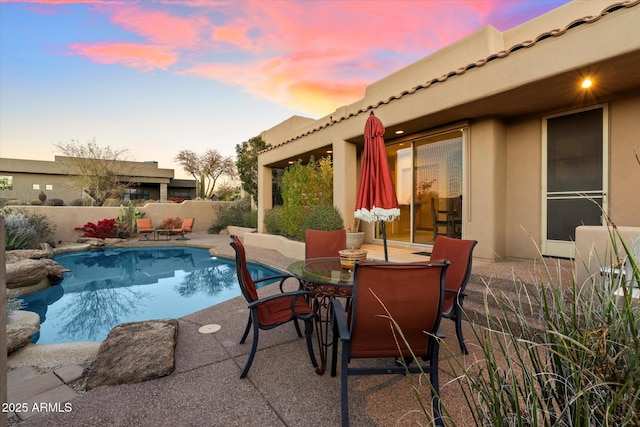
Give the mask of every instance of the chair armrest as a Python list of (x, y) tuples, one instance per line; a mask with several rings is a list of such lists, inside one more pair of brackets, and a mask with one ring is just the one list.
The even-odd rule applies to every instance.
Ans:
[(280, 283), (279, 285), (280, 289), (280, 290), (283, 294), (285, 292), (283, 288), (284, 284), (284, 282), (288, 279), (294, 279), (298, 280), (299, 284), (298, 286), (298, 290), (302, 290), (302, 283), (300, 280), (293, 276), (288, 274), (284, 274), (280, 275), (276, 275), (263, 278), (256, 280), (254, 280), (254, 283), (258, 283), (271, 280), (275, 280), (279, 279)]
[(270, 301), (288, 297), (309, 296), (313, 294), (309, 291), (303, 290), (295, 291), (271, 295), (252, 302), (248, 304), (248, 308), (253, 308), (263, 303)]
[(335, 298), (332, 302), (332, 311), (333, 313), (332, 320), (337, 327), (339, 335), (341, 341), (350, 341), (350, 332), (347, 323), (346, 315), (343, 307), (340, 301)]

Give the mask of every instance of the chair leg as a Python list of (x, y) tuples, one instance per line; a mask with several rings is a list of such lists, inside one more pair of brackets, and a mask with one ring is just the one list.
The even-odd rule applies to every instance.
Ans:
[(239, 344), (243, 344), (248, 336), (252, 323), (251, 315), (250, 315), (248, 320), (247, 325), (241, 340)]
[[(439, 392), (439, 348), (436, 347), (431, 359), (429, 368), (430, 380), (432, 387), (432, 403), (434, 420), (434, 424), (439, 427), (444, 427), (444, 423), (442, 417), (441, 402)], [(435, 346), (439, 346), (436, 342)]]
[(461, 320), (462, 316), (461, 311), (458, 307), (456, 310), (455, 308), (455, 316), (454, 320), (455, 322), (456, 334), (461, 350), (464, 355), (467, 355), (468, 353), (467, 349), (464, 343), (464, 337), (463, 337)]
[(312, 343), (313, 326), (311, 318), (305, 321), (305, 332), (308, 350), (311, 361), (314, 368), (317, 368), (318, 366), (315, 356)]
[(296, 318), (294, 318), (294, 323), (296, 331), (297, 331), (298, 337), (302, 337), (302, 334), (299, 326), (298, 319)]
[(344, 343), (342, 347), (341, 364), (341, 421), (342, 427), (349, 427), (349, 422), (348, 381), (348, 358), (346, 346)]
[[(248, 359), (242, 372), (240, 378), (245, 378), (247, 375), (252, 363), (257, 349), (259, 334), (259, 327), (254, 327), (254, 330), (252, 346)], [(258, 323), (256, 320), (256, 326)]]

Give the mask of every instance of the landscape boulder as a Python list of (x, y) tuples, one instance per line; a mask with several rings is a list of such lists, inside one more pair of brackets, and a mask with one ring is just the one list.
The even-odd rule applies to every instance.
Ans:
[(8, 316), (6, 328), (7, 338), (7, 355), (29, 344), (33, 334), (39, 331), (40, 327), (40, 319), (38, 314), (28, 311), (19, 310)]
[(19, 256), (17, 256), (13, 250), (9, 257), (9, 252), (6, 261), (6, 283), (7, 289), (15, 290), (14, 295), (23, 295), (40, 290), (45, 289), (51, 285), (59, 282), (63, 277), (65, 272), (70, 271), (50, 258), (33, 259)]
[(175, 347), (177, 342), (178, 326), (178, 321), (173, 319), (125, 323), (115, 326), (101, 345), (96, 358), (90, 367), (87, 379), (87, 390), (103, 385), (113, 385), (142, 382), (147, 380), (159, 378), (170, 374), (174, 371), (175, 363)]

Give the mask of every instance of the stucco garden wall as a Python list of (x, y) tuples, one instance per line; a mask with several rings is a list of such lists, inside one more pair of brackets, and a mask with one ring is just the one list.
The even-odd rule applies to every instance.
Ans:
[[(77, 227), (81, 227), (88, 222), (95, 222), (107, 218), (117, 218), (121, 212), (120, 207), (97, 207), (49, 206), (19, 206), (19, 208), (46, 215), (56, 227), (55, 233), (51, 240), (55, 242), (74, 242), (83, 234), (73, 229)], [(193, 232), (206, 232), (217, 217), (218, 211), (218, 206), (224, 206), (230, 202), (208, 201), (185, 201), (181, 203), (149, 203), (143, 207), (138, 208), (147, 218), (151, 218), (153, 224), (158, 225), (165, 219), (171, 217), (179, 217), (183, 219), (189, 217), (195, 218)]]

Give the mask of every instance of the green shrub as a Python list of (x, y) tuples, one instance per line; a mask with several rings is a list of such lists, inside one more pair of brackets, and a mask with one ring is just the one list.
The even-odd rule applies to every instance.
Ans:
[(8, 206), (14, 206), (27, 205), (22, 200), (14, 199), (10, 199), (6, 201), (5, 205)]
[(51, 199), (47, 199), (44, 204), (47, 206), (64, 206), (64, 201), (61, 199), (57, 198), (53, 198)]
[(282, 194), (286, 234), (304, 241), (304, 233), (303, 222), (308, 212), (313, 208), (320, 205), (333, 205), (333, 170), (330, 158), (326, 157), (317, 161), (312, 157), (306, 165), (299, 161), (287, 169), (283, 176), (283, 189)]
[(55, 227), (49, 220), (47, 216), (43, 214), (31, 212), (23, 208), (15, 208), (7, 207), (5, 210), (5, 227), (7, 242), (7, 250), (15, 249), (32, 248), (37, 247), (38, 244), (46, 242), (53, 234)]
[(84, 200), (80, 198), (78, 198), (73, 200), (68, 204), (71, 206), (84, 206)]
[(43, 202), (39, 199), (31, 199), (29, 202), (30, 205), (39, 206), (43, 205)]
[(264, 224), (266, 231), (272, 234), (279, 235), (286, 235), (286, 229), (283, 212), (283, 206), (274, 206), (273, 208), (266, 211), (264, 218)]
[(304, 219), (302, 233), (307, 229), (322, 230), (326, 231), (339, 230), (344, 228), (344, 222), (340, 213), (336, 207), (332, 205), (320, 205), (310, 210)]
[(218, 213), (217, 218), (208, 230), (209, 233), (214, 234), (218, 233), (230, 225), (251, 228), (257, 227), (257, 212), (252, 212), (251, 207), (251, 203), (249, 198), (245, 198), (233, 202), (227, 205), (218, 208)]

